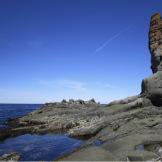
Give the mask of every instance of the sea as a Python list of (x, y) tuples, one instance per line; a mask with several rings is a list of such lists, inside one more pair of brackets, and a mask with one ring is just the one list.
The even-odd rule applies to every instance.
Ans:
[[(8, 138), (4, 141), (0, 141), (0, 156), (4, 154), (13, 152), (17, 152), (21, 155), (20, 161), (51, 161), (66, 153), (73, 151), (76, 147), (78, 147), (84, 143), (84, 141), (82, 140), (71, 138), (69, 137), (65, 134), (47, 134), (43, 135), (31, 134), (25, 134), (20, 136)], [(0, 128), (4, 128), (8, 127), (7, 124), (7, 120), (23, 116), (34, 110), (39, 109), (42, 105), (40, 104), (0, 104)]]

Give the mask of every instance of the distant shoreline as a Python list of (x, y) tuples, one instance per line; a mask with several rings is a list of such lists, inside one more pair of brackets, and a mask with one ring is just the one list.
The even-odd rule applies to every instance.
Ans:
[(45, 103), (0, 103), (1, 104), (9, 104), (13, 105), (17, 104), (28, 105), (43, 105)]

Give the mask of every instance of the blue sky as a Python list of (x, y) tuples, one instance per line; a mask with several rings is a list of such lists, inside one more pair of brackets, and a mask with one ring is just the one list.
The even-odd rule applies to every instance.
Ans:
[(52, 101), (59, 101), (63, 99), (76, 98), (87, 99), (94, 98), (98, 101), (105, 103), (113, 100), (122, 98), (140, 93), (141, 80), (151, 74), (150, 65), (150, 54), (148, 48), (148, 35), (150, 16), (156, 12), (162, 12), (162, 0), (0, 0), (0, 75), (0, 103), (42, 103)]

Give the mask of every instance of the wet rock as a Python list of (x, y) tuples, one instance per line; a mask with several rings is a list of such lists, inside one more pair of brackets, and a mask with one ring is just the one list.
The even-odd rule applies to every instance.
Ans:
[(58, 103), (50, 103), (43, 105), (40, 109), (36, 110), (21, 118), (15, 119), (9, 121), (11, 128), (12, 129), (6, 130), (0, 130), (0, 139), (5, 139), (6, 137), (18, 135), (26, 133), (36, 133), (40, 134), (45, 133), (58, 133), (62, 132), (62, 133), (66, 132), (70, 134), (68, 135), (75, 136), (84, 136), (94, 134), (98, 132), (102, 127), (104, 122), (103, 122), (105, 114), (100, 109), (101, 105), (97, 104), (94, 100), (87, 101), (79, 100), (73, 101), (75, 100), (68, 100), (70, 101), (63, 100), (62, 102)]
[(100, 139), (95, 139), (97, 140), (93, 140), (95, 141), (93, 142), (95, 146), (101, 146), (104, 142)]
[(141, 145), (137, 145), (135, 148), (136, 151), (144, 151), (145, 149), (144, 148), (144, 144), (139, 144)]
[(72, 153), (71, 155), (62, 157), (61, 161), (114, 161), (116, 160), (111, 153), (107, 150), (102, 149), (101, 147), (95, 146), (91, 146), (87, 147), (83, 147), (83, 148)]

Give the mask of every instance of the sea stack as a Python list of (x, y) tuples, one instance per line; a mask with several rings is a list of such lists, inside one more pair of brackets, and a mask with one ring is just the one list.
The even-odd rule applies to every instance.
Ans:
[(162, 20), (160, 16), (160, 13), (158, 13), (154, 14), (151, 18), (150, 28), (149, 35), (149, 47), (151, 55), (151, 61), (152, 65), (151, 66), (153, 73), (155, 73), (159, 71), (162, 71)]
[(151, 68), (153, 73), (154, 74), (149, 77), (143, 80), (142, 85), (142, 95), (147, 98), (151, 100), (152, 104), (156, 106), (162, 106), (162, 19), (160, 15), (160, 13), (155, 13), (151, 18), (150, 28), (149, 35), (149, 47), (151, 55)]

